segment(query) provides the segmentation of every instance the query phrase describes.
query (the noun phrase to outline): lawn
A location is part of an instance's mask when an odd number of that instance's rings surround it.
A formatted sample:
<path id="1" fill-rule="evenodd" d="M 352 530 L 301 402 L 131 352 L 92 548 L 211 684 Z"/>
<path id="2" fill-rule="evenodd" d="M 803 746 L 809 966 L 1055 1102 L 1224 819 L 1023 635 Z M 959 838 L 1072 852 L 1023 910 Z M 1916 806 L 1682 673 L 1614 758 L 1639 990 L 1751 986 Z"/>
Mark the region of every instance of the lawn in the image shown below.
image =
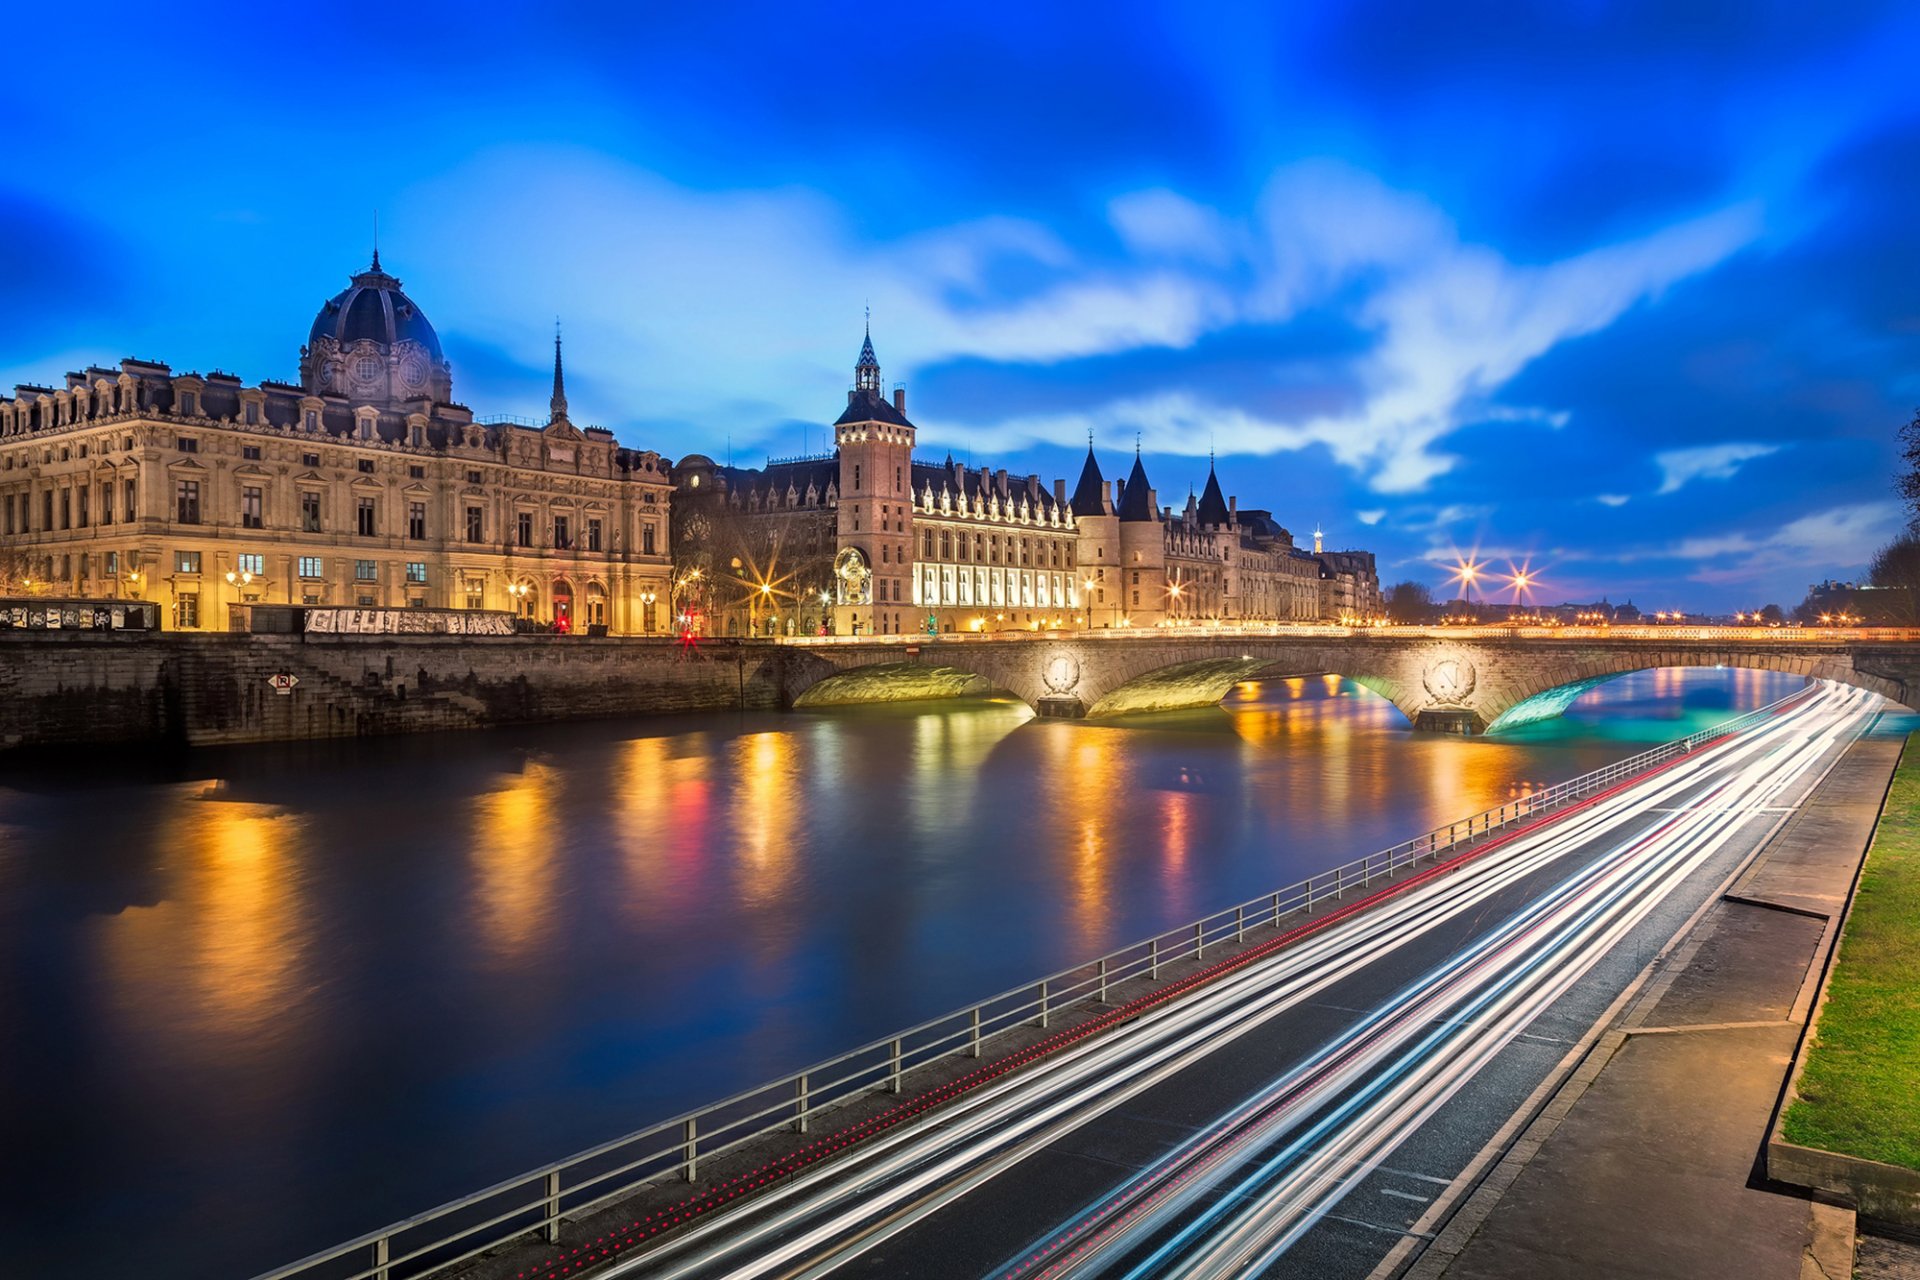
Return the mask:
<path id="1" fill-rule="evenodd" d="M 1920 733 L 1909 738 L 1873 840 L 1816 1033 L 1799 1085 L 1799 1098 L 1784 1116 L 1783 1137 L 1794 1143 L 1920 1170 Z"/>

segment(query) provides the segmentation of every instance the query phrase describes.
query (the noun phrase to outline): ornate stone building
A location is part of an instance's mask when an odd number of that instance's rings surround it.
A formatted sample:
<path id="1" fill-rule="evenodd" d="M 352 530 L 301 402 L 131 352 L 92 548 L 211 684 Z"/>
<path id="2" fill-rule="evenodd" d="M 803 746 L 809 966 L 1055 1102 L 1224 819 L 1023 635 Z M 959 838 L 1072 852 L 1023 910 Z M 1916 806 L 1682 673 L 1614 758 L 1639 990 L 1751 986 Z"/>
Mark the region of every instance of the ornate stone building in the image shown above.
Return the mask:
<path id="1" fill-rule="evenodd" d="M 715 630 L 732 634 L 831 630 L 841 634 L 1126 627 L 1272 621 L 1312 622 L 1345 616 L 1340 605 L 1378 595 L 1357 577 L 1361 556 L 1370 579 L 1371 555 L 1355 551 L 1337 569 L 1329 558 L 1295 548 L 1291 534 L 1265 511 L 1240 511 L 1210 468 L 1205 490 L 1179 514 L 1160 506 L 1138 454 L 1128 480 L 1107 485 L 1091 447 L 1071 500 L 1064 483 L 984 468 L 913 460 L 917 429 L 907 416 L 904 388 L 886 395 L 869 333 L 858 357 L 846 407 L 834 423 L 835 453 L 740 469 L 692 454 L 675 466 L 676 510 L 689 518 L 676 525 L 677 583 Z M 747 548 L 731 555 L 716 552 L 722 544 Z"/>
<path id="2" fill-rule="evenodd" d="M 544 425 L 481 420 L 452 400 L 452 372 L 431 324 L 376 257 L 321 309 L 301 353 L 299 385 L 269 382 L 250 387 L 228 373 L 174 373 L 164 364 L 135 360 L 68 374 L 63 387 L 23 386 L 0 400 L 0 542 L 13 580 L 4 586 L 86 597 L 137 597 L 164 603 L 176 629 L 225 629 L 228 605 L 244 602 L 501 609 L 569 630 L 603 626 L 616 635 L 668 629 L 670 481 L 660 455 L 620 447 L 606 429 L 576 426 L 569 417 L 557 336 L 550 416 Z"/>

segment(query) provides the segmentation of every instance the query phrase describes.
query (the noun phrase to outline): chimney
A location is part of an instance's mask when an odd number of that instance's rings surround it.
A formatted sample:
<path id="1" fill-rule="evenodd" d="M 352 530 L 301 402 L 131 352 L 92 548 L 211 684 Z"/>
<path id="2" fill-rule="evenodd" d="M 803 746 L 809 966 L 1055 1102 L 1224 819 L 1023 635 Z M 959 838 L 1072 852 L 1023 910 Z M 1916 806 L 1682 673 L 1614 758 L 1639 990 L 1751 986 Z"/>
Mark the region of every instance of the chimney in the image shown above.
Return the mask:
<path id="1" fill-rule="evenodd" d="M 1009 472 L 1005 469 L 1000 469 L 995 474 L 996 490 L 1005 496 L 1012 496 L 1008 484 Z"/>
<path id="2" fill-rule="evenodd" d="M 849 406 L 853 403 L 855 398 L 856 392 L 854 389 L 850 388 L 847 393 L 847 399 Z"/>
<path id="3" fill-rule="evenodd" d="M 1053 491 L 1055 500 L 1057 506 L 1064 508 L 1067 502 L 1066 491 L 1066 482 L 1064 478 L 1055 478 Z"/>
<path id="4" fill-rule="evenodd" d="M 1116 511 L 1121 506 L 1123 495 L 1124 482 L 1117 478 L 1112 481 L 1112 506 Z"/>
<path id="5" fill-rule="evenodd" d="M 896 385 L 893 392 L 893 399 L 895 410 L 905 416 L 906 390 L 904 386 Z"/>

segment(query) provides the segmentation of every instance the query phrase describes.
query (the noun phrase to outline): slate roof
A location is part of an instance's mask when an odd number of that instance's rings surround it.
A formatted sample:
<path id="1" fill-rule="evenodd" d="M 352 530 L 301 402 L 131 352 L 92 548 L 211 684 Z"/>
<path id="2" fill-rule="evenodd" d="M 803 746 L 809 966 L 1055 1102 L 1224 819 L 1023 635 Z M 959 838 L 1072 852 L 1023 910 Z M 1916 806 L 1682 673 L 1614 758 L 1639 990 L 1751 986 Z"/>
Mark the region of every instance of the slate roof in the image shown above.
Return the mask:
<path id="1" fill-rule="evenodd" d="M 914 425 L 885 396 L 876 391 L 859 390 L 853 393 L 845 410 L 835 421 L 834 426 L 871 422 L 910 427 Z"/>
<path id="2" fill-rule="evenodd" d="M 1135 462 L 1123 489 L 1118 515 L 1122 522 L 1136 522 L 1156 520 L 1159 516 L 1153 505 L 1153 496 L 1140 455 L 1137 451 Z"/>
<path id="3" fill-rule="evenodd" d="M 1107 514 L 1107 486 L 1090 444 L 1086 461 L 1071 499 L 1070 508 L 1076 517 L 1100 516 Z"/>
<path id="4" fill-rule="evenodd" d="M 1197 518 L 1202 525 L 1226 525 L 1232 520 L 1231 512 L 1223 495 L 1211 462 L 1208 479 L 1198 503 Z"/>

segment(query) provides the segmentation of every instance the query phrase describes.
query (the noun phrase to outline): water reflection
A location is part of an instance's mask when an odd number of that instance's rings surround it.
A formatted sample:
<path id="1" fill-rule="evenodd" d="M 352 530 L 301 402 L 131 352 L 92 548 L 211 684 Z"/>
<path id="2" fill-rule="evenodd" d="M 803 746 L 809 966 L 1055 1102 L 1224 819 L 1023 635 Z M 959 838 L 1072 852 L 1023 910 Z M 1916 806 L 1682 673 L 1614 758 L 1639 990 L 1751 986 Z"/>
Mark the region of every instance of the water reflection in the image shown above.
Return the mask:
<path id="1" fill-rule="evenodd" d="M 0 1224 L 24 1273 L 61 1268 L 69 1241 L 85 1237 L 104 1274 L 245 1276 L 498 1178 L 1280 885 L 1780 695 L 1798 681 L 1758 672 L 1634 676 L 1592 690 L 1562 720 L 1479 741 L 1415 733 L 1386 699 L 1333 677 L 1238 685 L 1220 709 L 1139 718 L 1123 726 L 1036 720 L 1008 701 L 569 726 L 434 740 L 338 744 L 193 756 L 148 778 L 15 777 L 0 799 L 0 1035 L 35 1052 L 0 1055 L 5 1149 L 62 1193 L 0 1195 Z"/>

